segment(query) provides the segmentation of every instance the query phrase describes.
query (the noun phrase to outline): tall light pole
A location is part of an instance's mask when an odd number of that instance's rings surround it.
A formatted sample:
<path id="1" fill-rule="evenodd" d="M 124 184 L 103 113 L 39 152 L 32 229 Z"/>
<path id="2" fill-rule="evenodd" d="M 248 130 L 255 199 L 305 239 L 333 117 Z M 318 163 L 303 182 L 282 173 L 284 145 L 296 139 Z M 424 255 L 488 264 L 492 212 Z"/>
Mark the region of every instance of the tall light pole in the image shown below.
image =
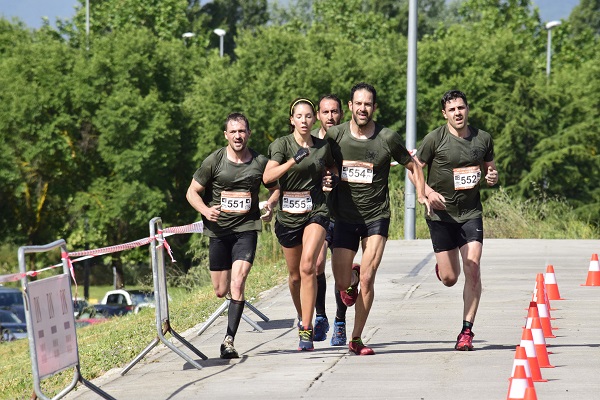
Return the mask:
<path id="1" fill-rule="evenodd" d="M 546 22 L 545 28 L 546 28 L 548 32 L 547 47 L 547 53 L 546 74 L 548 78 L 549 78 L 551 70 L 551 60 L 552 50 L 551 43 L 552 35 L 551 33 L 553 28 L 561 25 L 563 23 L 560 21 L 551 21 L 547 23 Z"/>
<path id="2" fill-rule="evenodd" d="M 90 21 L 90 15 L 89 0 L 86 0 L 86 50 L 89 51 L 89 39 Z"/>
<path id="3" fill-rule="evenodd" d="M 224 53 L 224 37 L 226 33 L 226 31 L 222 29 L 218 28 L 212 31 L 220 37 L 220 56 L 223 57 Z"/>
<path id="4" fill-rule="evenodd" d="M 408 38 L 407 77 L 407 95 L 406 118 L 406 148 L 410 151 L 416 147 L 416 110 L 417 88 L 417 16 L 418 12 L 417 7 L 417 0 L 409 0 Z M 404 240 L 415 240 L 416 199 L 415 188 L 408 176 L 408 171 L 406 171 L 405 182 L 405 202 L 404 225 Z"/>

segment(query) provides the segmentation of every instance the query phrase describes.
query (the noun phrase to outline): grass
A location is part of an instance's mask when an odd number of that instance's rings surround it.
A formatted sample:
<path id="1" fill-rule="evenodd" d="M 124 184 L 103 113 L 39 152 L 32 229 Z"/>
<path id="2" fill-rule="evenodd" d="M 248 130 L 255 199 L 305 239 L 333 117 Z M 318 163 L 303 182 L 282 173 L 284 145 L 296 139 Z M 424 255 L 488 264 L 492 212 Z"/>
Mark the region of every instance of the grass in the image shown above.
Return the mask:
<path id="1" fill-rule="evenodd" d="M 82 374 L 84 378 L 90 380 L 102 375 L 112 368 L 124 366 L 136 357 L 156 336 L 155 316 L 153 312 L 141 312 L 111 319 L 101 324 L 86 326 L 77 330 L 77 336 Z M 0 344 L 0 399 L 30 399 L 33 392 L 33 380 L 27 340 Z M 206 320 L 223 301 L 215 296 L 210 284 L 188 291 L 169 287 L 170 300 L 169 305 L 169 315 L 173 328 L 180 333 Z M 282 283 L 287 275 L 287 270 L 283 264 L 272 261 L 268 263 L 255 264 L 247 282 L 246 298 L 251 301 L 257 298 L 260 293 L 267 289 Z M 47 397 L 52 397 L 69 384 L 73 376 L 72 368 L 42 381 L 42 389 Z M 274 234 L 265 231 L 261 236 L 257 260 L 279 250 L 273 246 L 272 238 Z M 90 287 L 90 298 L 95 297 L 101 299 L 106 290 L 112 290 L 111 285 L 101 287 Z M 79 288 L 80 297 L 83 293 L 83 288 Z"/>
<path id="2" fill-rule="evenodd" d="M 576 219 L 570 207 L 557 199 L 544 199 L 525 201 L 512 199 L 505 190 L 497 189 L 491 192 L 484 204 L 484 217 L 485 237 L 491 238 L 592 239 L 598 237 L 599 229 Z M 80 328 L 77 333 L 82 374 L 87 379 L 93 379 L 116 367 L 123 367 L 137 356 L 156 335 L 154 313 L 143 312 L 138 314 L 115 318 L 102 324 Z M 212 288 L 206 279 L 199 279 L 205 282 L 204 286 L 185 286 L 188 290 L 181 288 L 168 288 L 171 299 L 169 305 L 170 319 L 176 331 L 182 332 L 206 320 L 223 301 L 214 296 Z M 31 368 L 27 340 L 0 344 L 0 397 L 8 399 L 30 399 L 33 389 Z M 246 298 L 252 300 L 265 290 L 284 282 L 287 274 L 281 250 L 270 224 L 260 236 L 255 263 L 247 283 Z M 404 222 L 402 218 L 404 193 L 400 187 L 391 185 L 392 218 L 390 239 L 400 239 L 404 231 Z M 49 397 L 53 397 L 72 380 L 72 372 L 67 370 L 43 381 L 43 391 Z M 430 238 L 423 216 L 423 207 L 417 205 L 416 237 L 420 239 Z M 90 288 L 90 298 L 101 299 L 110 286 Z M 206 278 L 206 272 L 200 271 L 199 276 Z M 83 295 L 83 288 L 79 287 L 79 297 Z"/>

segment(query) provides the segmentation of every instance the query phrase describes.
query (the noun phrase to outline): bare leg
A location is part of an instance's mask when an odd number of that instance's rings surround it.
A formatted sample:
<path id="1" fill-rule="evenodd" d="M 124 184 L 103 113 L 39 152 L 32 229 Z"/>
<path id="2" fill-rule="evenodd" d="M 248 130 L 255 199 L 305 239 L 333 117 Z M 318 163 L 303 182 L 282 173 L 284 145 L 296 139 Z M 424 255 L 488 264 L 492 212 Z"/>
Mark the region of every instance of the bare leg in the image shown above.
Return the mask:
<path id="1" fill-rule="evenodd" d="M 464 308 L 463 313 L 463 320 L 473 323 L 476 315 L 482 291 L 480 268 L 480 262 L 482 251 L 482 243 L 474 241 L 461 247 L 460 252 L 462 257 L 465 276 L 465 281 L 463 293 Z"/>
<path id="2" fill-rule="evenodd" d="M 231 270 L 225 270 L 221 271 L 210 271 L 211 280 L 213 285 L 213 287 L 215 294 L 218 298 L 222 298 L 226 296 L 229 292 L 230 288 Z"/>
<path id="3" fill-rule="evenodd" d="M 312 323 L 317 291 L 316 264 L 318 255 L 322 248 L 325 237 L 325 229 L 319 224 L 313 223 L 305 227 L 303 238 L 302 251 L 299 268 L 301 281 L 300 292 L 302 314 L 302 320 L 304 328 L 312 328 Z"/>
<path id="4" fill-rule="evenodd" d="M 231 272 L 231 281 L 230 288 L 231 296 L 233 300 L 243 301 L 244 299 L 245 283 L 252 266 L 252 264 L 246 261 L 236 260 L 233 264 Z"/>
<path id="5" fill-rule="evenodd" d="M 302 310 L 300 296 L 300 290 L 301 282 L 299 266 L 300 268 L 300 259 L 302 252 L 302 245 L 295 246 L 297 247 L 290 248 L 282 247 L 287 266 L 289 275 L 288 278 L 288 284 L 293 303 L 298 317 L 302 317 Z"/>
<path id="6" fill-rule="evenodd" d="M 443 284 L 449 287 L 454 286 L 458 280 L 461 270 L 459 256 L 459 250 L 456 248 L 451 250 L 435 253 L 436 259 L 437 265 L 438 263 L 439 274 Z"/>
<path id="7" fill-rule="evenodd" d="M 380 235 L 374 235 L 362 240 L 363 252 L 360 273 L 360 288 L 358 298 L 355 305 L 355 317 L 354 326 L 352 334 L 352 338 L 361 337 L 365 325 L 373 303 L 374 297 L 374 285 L 376 273 L 381 261 L 385 247 L 386 242 L 386 238 Z"/>

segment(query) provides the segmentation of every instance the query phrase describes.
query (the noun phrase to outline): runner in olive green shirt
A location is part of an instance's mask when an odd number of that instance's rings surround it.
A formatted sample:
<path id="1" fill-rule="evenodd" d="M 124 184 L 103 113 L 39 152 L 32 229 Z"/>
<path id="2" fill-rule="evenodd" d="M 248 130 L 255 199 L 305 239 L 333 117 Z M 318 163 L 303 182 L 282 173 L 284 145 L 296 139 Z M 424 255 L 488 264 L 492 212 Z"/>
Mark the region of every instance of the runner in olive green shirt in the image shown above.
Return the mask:
<path id="1" fill-rule="evenodd" d="M 327 256 L 327 250 L 331 245 L 333 237 L 333 232 L 334 222 L 331 220 L 326 230 L 326 237 L 316 262 L 317 266 L 317 291 L 315 307 L 314 341 L 325 341 L 330 327 L 326 312 L 326 303 L 325 305 L 327 285 L 325 273 L 325 268 Z M 324 139 L 328 129 L 340 123 L 343 117 L 343 113 L 341 101 L 336 94 L 328 94 L 321 97 L 318 104 L 317 117 L 320 123 L 320 127 L 311 132 L 312 136 Z M 342 345 L 346 345 L 345 320 L 345 308 L 342 318 L 338 319 L 340 315 L 336 315 L 336 320 L 334 324 L 334 330 L 331 340 L 331 344 L 335 346 Z M 339 294 L 336 290 L 336 302 Z"/>
<path id="2" fill-rule="evenodd" d="M 335 219 L 333 244 L 332 267 L 336 283 L 336 289 L 340 291 L 341 298 L 345 305 L 350 306 L 355 304 L 355 317 L 352 339 L 349 344 L 350 351 L 358 355 L 372 355 L 375 351 L 363 344 L 361 336 L 373 302 L 375 276 L 382 257 L 388 235 L 390 216 L 388 182 L 390 163 L 392 158 L 405 166 L 413 174 L 419 202 L 425 205 L 429 212 L 429 205 L 424 193 L 424 177 L 420 165 L 414 161 L 402 143 L 400 136 L 396 133 L 375 123 L 372 118 L 377 106 L 375 87 L 365 83 L 360 83 L 351 88 L 351 99 L 348 103 L 353 118 L 348 122 L 328 129 L 327 134 L 340 175 L 340 182 L 330 195 L 330 207 Z M 361 263 L 353 265 L 353 261 L 361 242 L 363 251 Z"/>
<path id="3" fill-rule="evenodd" d="M 269 161 L 266 167 L 263 179 L 266 183 L 278 180 L 281 188 L 280 205 L 275 224 L 275 231 L 284 253 L 289 273 L 288 282 L 292 299 L 298 315 L 299 340 L 298 351 L 314 351 L 312 322 L 316 297 L 316 260 L 325 240 L 325 230 L 329 224 L 329 217 L 323 188 L 330 190 L 332 183 L 332 173 L 336 172 L 328 141 L 310 135 L 316 117 L 313 103 L 307 99 L 299 98 L 290 105 L 290 134 L 274 141 L 269 147 Z"/>
<path id="4" fill-rule="evenodd" d="M 447 123 L 426 135 L 418 149 L 417 158 L 428 166 L 426 193 L 433 210 L 432 214 L 426 217 L 436 258 L 436 274 L 445 286 L 453 286 L 457 281 L 461 271 L 459 253 L 462 258 L 465 274 L 463 320 L 463 325 L 455 346 L 456 350 L 468 351 L 473 349 L 472 341 L 473 335 L 472 328 L 481 296 L 480 262 L 483 243 L 482 207 L 479 192 L 482 175 L 489 186 L 495 185 L 498 181 L 498 173 L 495 166 L 493 141 L 489 133 L 472 127 L 468 125 L 469 110 L 466 95 L 459 91 L 454 90 L 445 93 L 441 101 L 442 113 Z"/>
<path id="5" fill-rule="evenodd" d="M 258 195 L 267 158 L 248 148 L 247 144 L 251 133 L 247 118 L 241 113 L 232 113 L 226 118 L 224 135 L 229 145 L 216 151 L 207 157 L 196 172 L 188 189 L 186 196 L 191 206 L 202 214 L 206 234 L 209 238 L 209 266 L 213 287 L 216 295 L 220 298 L 230 294 L 227 332 L 220 349 L 220 356 L 225 359 L 238 358 L 238 354 L 234 346 L 234 340 L 240 321 L 245 303 L 244 295 L 245 283 L 253 263 L 257 242 L 257 232 L 262 228 L 260 220 L 270 221 L 279 193 L 276 182 L 266 185 L 271 194 L 265 206 L 266 212 L 261 218 L 258 203 Z"/>

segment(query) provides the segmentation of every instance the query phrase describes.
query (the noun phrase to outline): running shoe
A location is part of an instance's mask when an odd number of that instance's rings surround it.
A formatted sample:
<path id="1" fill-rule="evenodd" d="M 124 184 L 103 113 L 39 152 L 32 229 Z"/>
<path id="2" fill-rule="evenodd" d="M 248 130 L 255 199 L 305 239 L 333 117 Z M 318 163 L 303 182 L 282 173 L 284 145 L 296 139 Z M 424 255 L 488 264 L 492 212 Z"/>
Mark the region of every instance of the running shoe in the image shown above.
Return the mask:
<path id="1" fill-rule="evenodd" d="M 441 281 L 442 281 L 440 276 L 439 273 L 439 267 L 437 263 L 436 262 L 435 268 L 435 272 L 438 280 Z"/>
<path id="2" fill-rule="evenodd" d="M 314 330 L 314 336 L 313 341 L 325 341 L 327 337 L 327 333 L 330 327 L 328 320 L 326 316 L 317 316 L 315 319 Z"/>
<path id="3" fill-rule="evenodd" d="M 298 351 L 312 351 L 314 350 L 313 339 L 313 331 L 309 329 L 300 329 L 299 332 L 299 339 Z"/>
<path id="4" fill-rule="evenodd" d="M 466 328 L 459 334 L 457 338 L 457 342 L 454 348 L 459 351 L 470 351 L 474 350 L 472 343 L 473 338 L 474 334 L 470 329 Z"/>
<path id="5" fill-rule="evenodd" d="M 344 291 L 341 291 L 340 294 L 342 302 L 347 306 L 350 307 L 354 305 L 358 297 L 358 286 L 360 279 L 360 264 L 355 263 L 352 268 L 356 273 L 358 278 L 356 283 Z"/>
<path id="6" fill-rule="evenodd" d="M 362 338 L 355 338 L 350 341 L 349 346 L 349 350 L 355 354 L 358 355 L 374 355 L 375 353 L 373 349 L 364 345 L 361 339 Z"/>
<path id="7" fill-rule="evenodd" d="M 233 339 L 230 335 L 226 336 L 223 342 L 220 347 L 220 358 L 224 359 L 228 359 L 239 358 L 239 356 L 236 350 L 233 345 Z"/>
<path id="8" fill-rule="evenodd" d="M 334 321 L 334 328 L 332 336 L 330 343 L 333 346 L 345 346 L 347 342 L 346 331 L 346 325 L 345 321 Z"/>

